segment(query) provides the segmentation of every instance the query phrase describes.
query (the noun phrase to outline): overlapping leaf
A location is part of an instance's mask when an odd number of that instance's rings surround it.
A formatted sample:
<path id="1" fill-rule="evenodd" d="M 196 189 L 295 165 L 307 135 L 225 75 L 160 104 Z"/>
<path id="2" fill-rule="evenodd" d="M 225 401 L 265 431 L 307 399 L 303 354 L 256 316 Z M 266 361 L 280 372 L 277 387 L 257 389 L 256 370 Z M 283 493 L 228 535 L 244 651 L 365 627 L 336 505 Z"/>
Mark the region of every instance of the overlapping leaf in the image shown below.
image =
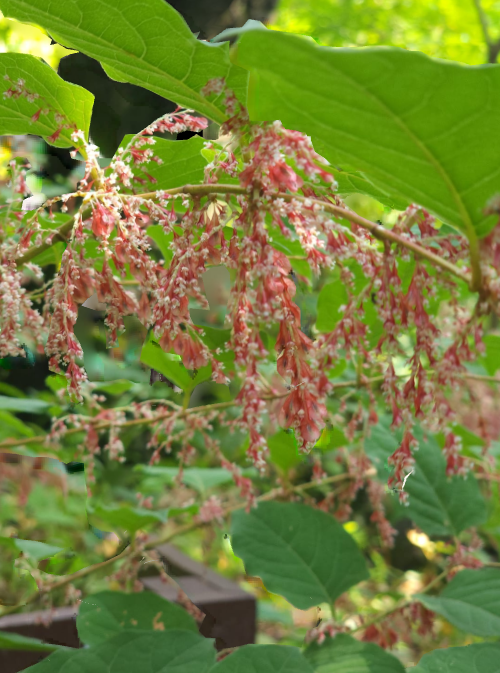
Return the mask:
<path id="1" fill-rule="evenodd" d="M 337 49 L 319 46 L 310 38 L 260 29 L 242 34 L 236 46 L 235 62 L 250 71 L 248 106 L 251 119 L 255 121 L 281 121 L 285 127 L 301 131 L 311 136 L 315 149 L 336 167 L 365 174 L 370 183 L 388 197 L 408 204 L 415 202 L 428 209 L 440 219 L 456 227 L 471 237 L 484 234 L 494 226 L 497 218 L 483 214 L 486 203 L 498 191 L 500 142 L 500 66 L 469 66 L 430 58 L 418 52 L 388 47 L 357 49 Z M 362 191 L 374 196 L 372 187 L 364 188 L 359 180 L 356 184 Z"/>
<path id="2" fill-rule="evenodd" d="M 87 140 L 94 97 L 90 92 L 77 85 L 66 82 L 48 65 L 38 58 L 29 54 L 6 53 L 0 55 L 0 135 L 19 135 L 32 134 L 40 136 L 52 145 L 59 147 L 69 147 L 74 145 L 71 136 L 74 129 L 63 129 L 57 139 L 49 141 L 48 138 L 54 134 L 60 125 L 55 118 L 56 112 L 83 131 Z M 23 80 L 25 90 L 40 97 L 30 102 L 24 95 L 7 97 L 3 96 L 19 79 Z M 51 108 L 48 115 L 40 114 L 37 121 L 32 121 L 32 117 L 41 109 Z M 10 81 L 5 79 L 5 75 L 9 77 Z"/>
<path id="3" fill-rule="evenodd" d="M 181 105 L 193 109 L 220 123 L 226 119 L 222 95 L 210 101 L 199 92 L 210 79 L 223 77 L 241 102 L 245 103 L 247 73 L 229 62 L 229 44 L 211 45 L 197 40 L 179 13 L 162 0 L 107 0 L 104 4 L 98 0 L 71 0 L 49 3 L 45 0 L 0 0 L 0 9 L 5 17 L 41 26 L 58 42 L 66 47 L 80 51 L 101 62 L 105 71 L 112 79 L 141 86 Z"/>

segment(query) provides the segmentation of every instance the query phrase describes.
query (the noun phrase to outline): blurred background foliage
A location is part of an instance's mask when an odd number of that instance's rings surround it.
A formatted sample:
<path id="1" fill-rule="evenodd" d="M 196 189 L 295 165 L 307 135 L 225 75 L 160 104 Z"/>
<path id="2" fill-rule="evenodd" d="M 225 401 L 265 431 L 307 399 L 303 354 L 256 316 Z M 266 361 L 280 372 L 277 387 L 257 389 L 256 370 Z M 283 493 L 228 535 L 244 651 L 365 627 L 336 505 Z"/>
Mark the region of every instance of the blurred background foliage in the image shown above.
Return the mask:
<path id="1" fill-rule="evenodd" d="M 393 46 L 422 52 L 433 57 L 452 60 L 471 65 L 480 65 L 488 62 L 488 52 L 480 12 L 487 23 L 492 42 L 500 38 L 500 2 L 496 0 L 281 0 L 275 14 L 268 25 L 271 29 L 308 35 L 314 38 L 322 45 L 333 47 L 356 47 Z"/>
<path id="2" fill-rule="evenodd" d="M 481 0 L 482 18 L 477 0 L 328 0 L 228 1 L 213 5 L 211 17 L 202 16 L 196 2 L 170 3 L 182 13 L 193 31 L 201 30 L 200 39 L 210 39 L 226 27 L 243 25 L 248 18 L 260 20 L 273 29 L 313 36 L 320 44 L 336 47 L 396 46 L 476 66 L 490 61 L 500 34 L 500 0 Z M 53 561 L 52 572 L 69 573 L 113 555 L 121 543 L 118 536 L 97 534 L 89 525 L 85 509 L 85 478 L 76 462 L 82 449 L 82 435 L 74 434 L 57 458 L 70 464 L 69 470 L 56 460 L 48 462 L 43 473 L 32 471 L 32 460 L 44 447 L 33 443 L 17 450 L 26 457 L 16 476 L 0 483 L 0 536 L 46 541 L 74 551 Z M 68 80 L 85 86 L 97 96 L 91 134 L 104 156 L 110 157 L 126 133 L 135 133 L 170 108 L 171 103 L 141 89 L 109 80 L 98 63 L 52 42 L 43 30 L 1 17 L 0 22 L 0 51 L 29 53 L 42 58 Z M 370 517 L 366 494 L 361 490 L 354 501 L 352 520 L 345 524 L 370 561 L 371 581 L 348 592 L 344 607 L 337 616 L 341 619 L 357 612 L 374 613 L 391 606 L 401 596 L 417 592 L 435 575 L 452 548 L 442 541 L 434 541 L 413 526 L 411 520 L 393 516 L 389 497 L 389 519 L 398 532 L 395 549 L 384 553 Z M 138 353 L 143 335 L 132 320 L 116 349 L 107 349 L 99 313 L 82 308 L 76 330 L 84 346 L 87 365 L 102 374 L 96 393 L 105 395 L 104 407 L 123 407 L 150 398 L 179 400 L 178 394 L 159 382 L 149 387 L 149 369 L 139 362 Z M 282 598 L 268 593 L 259 579 L 246 576 L 241 560 L 234 556 L 223 525 L 192 532 L 174 541 L 183 551 L 235 580 L 258 597 L 258 642 L 301 645 L 307 629 L 317 622 L 317 609 L 304 612 L 295 609 Z M 154 510 L 177 506 L 192 507 L 194 502 L 216 494 L 227 501 L 238 496 L 231 482 L 212 484 L 203 482 L 177 485 L 134 467 L 148 462 L 152 450 L 146 448 L 149 432 L 143 427 L 131 429 L 125 437 L 126 462 L 107 461 L 104 451 L 96 468 L 103 501 L 135 505 L 137 492 L 153 499 Z M 51 417 L 72 411 L 59 397 L 60 381 L 47 369 L 46 358 L 37 356 L 34 370 L 0 370 L 0 441 L 11 436 L 36 436 L 48 431 Z M 51 149 L 37 137 L 1 137 L 0 158 L 0 197 L 5 204 L 10 196 L 6 167 L 13 156 L 27 157 L 33 166 L 27 179 L 31 191 L 49 197 L 72 190 L 83 176 L 83 167 L 69 159 L 68 151 Z M 488 640 L 466 635 L 438 617 L 435 639 L 416 635 L 413 648 L 399 642 L 395 653 L 408 666 L 436 647 L 450 647 Z M 214 424 L 214 433 L 227 457 L 245 467 L 246 438 Z M 256 482 L 264 490 L 274 487 L 276 475 L 285 473 L 297 483 L 311 479 L 312 463 L 309 459 L 295 460 L 288 458 L 269 480 Z M 394 221 L 397 215 L 366 196 L 355 196 L 347 202 L 367 218 Z M 0 564 L 0 595 L 22 596 L 26 588 L 5 559 Z M 298 281 L 297 300 L 304 314 L 305 329 L 316 321 L 317 286 L 311 291 Z M 228 399 L 222 387 L 206 382 L 196 388 L 191 406 Z M 340 430 L 338 438 L 324 448 L 323 465 L 329 476 L 341 470 L 337 459 L 345 438 Z M 104 570 L 89 576 L 79 585 L 85 594 L 117 586 Z M 500 506 L 496 500 L 489 525 L 491 558 L 496 559 L 500 529 Z M 283 459 L 282 449 L 290 436 L 277 433 L 271 448 L 276 465 Z M 212 466 L 199 436 L 193 443 L 199 450 L 198 467 Z M 179 446 L 174 443 L 172 453 L 160 463 L 165 469 L 177 466 Z M 63 590 L 53 596 L 56 607 L 67 602 Z M 347 401 L 348 412 L 355 414 L 359 403 L 355 398 Z M 328 619 L 330 607 L 322 604 L 320 617 Z M 330 412 L 338 413 L 339 400 L 331 400 Z M 349 363 L 343 375 L 354 376 L 353 364 Z M 311 497 L 320 499 L 325 494 L 312 489 Z M 21 609 L 27 612 L 42 606 L 31 605 Z M 59 267 L 56 257 L 48 275 Z M 463 406 L 463 418 L 471 410 Z"/>

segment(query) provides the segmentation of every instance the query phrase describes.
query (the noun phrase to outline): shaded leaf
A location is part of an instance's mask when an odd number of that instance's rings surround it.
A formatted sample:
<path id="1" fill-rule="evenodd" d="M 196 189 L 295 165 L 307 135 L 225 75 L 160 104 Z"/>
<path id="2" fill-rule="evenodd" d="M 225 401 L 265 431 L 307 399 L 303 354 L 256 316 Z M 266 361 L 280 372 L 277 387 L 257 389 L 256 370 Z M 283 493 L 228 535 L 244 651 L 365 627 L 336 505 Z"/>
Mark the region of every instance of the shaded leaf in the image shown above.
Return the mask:
<path id="1" fill-rule="evenodd" d="M 377 645 L 372 643 L 361 642 L 346 634 L 338 634 L 332 639 L 328 639 L 321 646 L 313 642 L 304 650 L 304 656 L 313 666 L 315 673 L 383 673 L 404 673 L 404 668 L 401 662 L 394 656 Z"/>
<path id="2" fill-rule="evenodd" d="M 167 631 L 171 629 L 179 629 L 197 633 L 198 629 L 194 620 L 186 611 L 179 606 L 162 598 L 156 594 L 148 591 L 128 594 L 120 592 L 104 591 L 88 596 L 80 605 L 77 620 L 78 636 L 84 644 L 94 646 L 107 640 L 123 630 L 142 631 Z"/>
<path id="3" fill-rule="evenodd" d="M 338 521 L 326 513 L 298 503 L 264 502 L 248 513 L 241 510 L 232 513 L 231 533 L 233 552 L 243 560 L 247 574 L 261 577 L 268 591 L 284 596 L 293 606 L 303 610 L 323 602 L 331 603 L 350 587 L 368 578 L 369 574 L 363 557 L 355 542 Z"/>
<path id="4" fill-rule="evenodd" d="M 219 662 L 211 669 L 210 673 L 286 673 L 313 673 L 313 668 L 303 656 L 298 648 L 284 645 L 252 645 L 243 645 L 229 656 Z"/>
<path id="5" fill-rule="evenodd" d="M 417 666 L 412 669 L 412 673 L 498 673 L 498 663 L 500 659 L 500 643 L 481 643 L 479 644 L 473 644 L 463 647 L 456 647 L 437 649 L 429 653 L 423 655 Z"/>
<path id="6" fill-rule="evenodd" d="M 500 636 L 500 568 L 482 568 L 477 570 L 465 569 L 456 574 L 439 596 L 428 596 L 424 594 L 415 594 L 415 599 L 420 601 L 424 606 L 446 618 L 450 623 L 468 633 L 483 636 Z"/>
<path id="7" fill-rule="evenodd" d="M 486 505 L 477 481 L 473 474 L 469 474 L 465 479 L 460 476 L 446 477 L 446 460 L 435 438 L 429 434 L 425 435 L 417 425 L 414 430 L 419 443 L 419 449 L 413 452 L 416 467 L 406 483 L 405 488 L 409 495 L 409 506 L 401 509 L 401 516 L 409 516 L 418 527 L 428 535 L 437 536 L 458 535 L 462 530 L 485 522 L 487 518 Z M 365 441 L 365 450 L 377 469 L 380 478 L 384 480 L 388 478 L 384 468 L 387 458 L 399 447 L 400 432 L 395 433 L 389 429 L 390 421 L 386 418 L 371 428 L 370 435 Z"/>

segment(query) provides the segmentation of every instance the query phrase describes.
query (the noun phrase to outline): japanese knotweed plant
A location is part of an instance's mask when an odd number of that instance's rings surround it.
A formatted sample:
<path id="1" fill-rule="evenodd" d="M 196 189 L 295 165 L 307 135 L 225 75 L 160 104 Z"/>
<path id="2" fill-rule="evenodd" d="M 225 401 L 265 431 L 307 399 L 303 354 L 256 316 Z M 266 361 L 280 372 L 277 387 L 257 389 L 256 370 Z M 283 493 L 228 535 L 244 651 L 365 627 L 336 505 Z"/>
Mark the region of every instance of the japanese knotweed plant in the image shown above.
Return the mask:
<path id="1" fill-rule="evenodd" d="M 192 437 L 201 431 L 206 447 L 232 475 L 247 508 L 233 517 L 233 545 L 251 573 L 261 575 L 268 588 L 302 609 L 324 602 L 333 604 L 344 591 L 368 576 L 363 558 L 329 513 L 345 522 L 357 491 L 365 485 L 383 545 L 391 546 L 395 532 L 385 515 L 382 480 L 374 478 L 382 454 L 393 473 L 388 482 L 404 505 L 429 483 L 429 453 L 416 462 L 415 450 L 428 451 L 433 433 L 441 438 L 441 453 L 433 458 L 444 474 L 435 499 L 448 513 L 442 528 L 420 516 L 437 536 L 449 527 L 453 535 L 485 521 L 484 503 L 470 470 L 475 463 L 463 455 L 449 393 L 474 374 L 465 366 L 486 351 L 483 338 L 488 316 L 500 313 L 500 227 L 497 202 L 500 138 L 500 72 L 497 66 L 471 68 L 396 49 L 326 49 L 303 37 L 276 33 L 251 24 L 234 47 L 198 42 L 174 10 L 159 0 L 141 4 L 112 0 L 98 10 L 94 0 L 66 2 L 53 10 L 42 1 L 0 0 L 3 15 L 41 25 L 56 39 L 99 60 L 110 77 L 142 86 L 179 103 L 179 107 L 123 142 L 106 168 L 88 137 L 92 94 L 60 79 L 46 64 L 28 55 L 0 54 L 1 133 L 38 135 L 85 161 L 85 176 L 75 192 L 52 198 L 32 211 L 21 208 L 29 194 L 23 162 L 11 162 L 13 197 L 1 215 L 1 310 L 0 357 L 23 356 L 26 341 L 48 357 L 50 370 L 67 380 L 61 394 L 88 406 L 90 414 L 72 412 L 54 419 L 46 444 L 57 448 L 70 433 L 85 432 L 79 455 L 86 463 L 88 485 L 93 482 L 93 455 L 106 449 L 111 459 L 124 461 L 123 429 L 143 422 L 151 428 L 152 466 L 177 443 L 180 472 L 197 456 Z M 83 350 L 74 332 L 79 307 L 94 293 L 105 306 L 109 346 L 115 346 L 126 316 L 136 316 L 149 332 L 142 359 L 185 390 L 184 404 L 154 400 L 106 409 L 82 365 Z M 347 446 L 348 485 L 308 507 L 294 502 L 258 504 L 258 499 L 294 501 L 302 491 L 283 478 L 278 488 L 257 498 L 252 480 L 224 456 L 213 430 L 214 422 L 248 433 L 247 456 L 263 475 L 269 468 L 268 430 L 274 423 L 294 433 L 300 453 L 314 456 L 312 485 L 335 481 L 325 473 L 318 450 L 338 430 Z M 230 271 L 231 288 L 226 317 L 227 329 L 215 334 L 195 323 L 189 311 L 193 301 L 208 309 L 202 278 L 209 267 L 223 265 Z M 487 580 L 500 585 L 497 568 L 481 579 L 472 570 L 462 571 L 438 598 L 405 601 L 389 612 L 421 621 L 423 634 L 431 627 L 430 609 L 462 624 L 444 597 Z M 347 206 L 343 199 L 353 193 L 367 194 L 398 211 L 392 226 L 370 221 Z M 235 391 L 232 401 L 189 409 L 190 393 L 197 384 L 210 379 Z M 315 330 L 306 335 L 296 292 L 305 286 L 320 289 Z M 214 495 L 203 503 L 188 529 L 221 519 L 233 510 Z M 391 647 L 400 636 L 397 626 L 378 627 L 375 619 L 355 627 L 383 647 Z M 167 141 L 153 133 L 202 132 L 211 120 L 221 126 L 218 141 Z M 119 557 L 132 561 L 158 544 L 173 537 L 171 532 L 153 540 L 141 532 Z M 456 538 L 456 551 L 443 576 L 459 565 L 475 568 L 483 564 Z M 332 640 L 331 661 L 356 657 L 354 639 L 342 635 Z M 328 670 L 315 644 L 293 670 Z M 42 268 L 54 260 L 46 253 L 61 241 L 64 250 L 54 276 L 47 280 Z M 319 640 L 353 628 L 330 621 L 309 634 Z M 346 394 L 336 409 L 330 403 L 340 388 L 358 393 L 358 408 L 348 407 Z M 470 491 L 471 514 L 461 513 L 458 476 Z M 126 583 L 137 578 L 137 563 L 123 566 L 115 577 Z M 479 635 L 500 635 L 498 609 L 492 608 L 495 626 L 477 627 Z M 397 659 L 376 651 L 384 670 L 399 671 Z M 271 562 L 264 552 L 274 541 L 284 556 Z M 39 589 L 73 582 L 72 576 L 52 585 L 39 574 Z M 467 616 L 480 609 L 471 597 L 463 599 Z M 373 448 L 372 425 L 387 440 Z M 41 287 L 30 295 L 24 286 L 35 278 Z M 326 566 L 339 553 L 334 579 Z M 280 564 L 292 548 L 290 567 L 282 572 Z M 329 540 L 318 560 L 314 555 L 326 536 Z M 23 444 L 22 438 L 1 442 L 4 447 Z M 172 370 L 172 356 L 179 356 L 183 367 Z M 101 448 L 99 433 L 107 433 L 107 443 Z M 351 374 L 341 377 L 347 362 Z M 484 431 L 486 448 L 492 438 Z"/>

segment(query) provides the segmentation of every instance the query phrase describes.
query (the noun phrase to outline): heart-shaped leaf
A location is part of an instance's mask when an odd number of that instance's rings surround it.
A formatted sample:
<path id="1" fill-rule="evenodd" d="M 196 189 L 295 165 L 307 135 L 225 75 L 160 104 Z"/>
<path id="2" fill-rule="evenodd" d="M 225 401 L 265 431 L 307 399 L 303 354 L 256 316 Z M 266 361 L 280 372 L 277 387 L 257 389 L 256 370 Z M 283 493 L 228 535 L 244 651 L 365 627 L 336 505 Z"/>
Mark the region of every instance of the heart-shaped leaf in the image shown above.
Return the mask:
<path id="1" fill-rule="evenodd" d="M 458 228 L 470 238 L 487 233 L 496 223 L 497 217 L 483 214 L 486 204 L 498 190 L 500 142 L 500 66 L 471 66 L 430 58 L 419 52 L 391 47 L 355 49 L 318 46 L 311 38 L 261 29 L 244 33 L 236 44 L 234 62 L 250 71 L 248 107 L 252 121 L 281 121 L 285 127 L 303 132 L 311 137 L 315 150 L 329 161 L 344 170 L 364 173 L 377 189 L 402 203 L 416 202 L 444 221 Z M 373 195 L 373 191 L 358 183 L 360 190 Z"/>
<path id="2" fill-rule="evenodd" d="M 282 595 L 295 607 L 304 610 L 324 602 L 332 603 L 346 590 L 369 577 L 365 561 L 355 542 L 338 521 L 326 513 L 298 503 L 264 502 L 248 513 L 242 510 L 233 512 L 231 530 L 233 552 L 244 561 L 247 574 L 261 577 L 268 591 Z"/>

